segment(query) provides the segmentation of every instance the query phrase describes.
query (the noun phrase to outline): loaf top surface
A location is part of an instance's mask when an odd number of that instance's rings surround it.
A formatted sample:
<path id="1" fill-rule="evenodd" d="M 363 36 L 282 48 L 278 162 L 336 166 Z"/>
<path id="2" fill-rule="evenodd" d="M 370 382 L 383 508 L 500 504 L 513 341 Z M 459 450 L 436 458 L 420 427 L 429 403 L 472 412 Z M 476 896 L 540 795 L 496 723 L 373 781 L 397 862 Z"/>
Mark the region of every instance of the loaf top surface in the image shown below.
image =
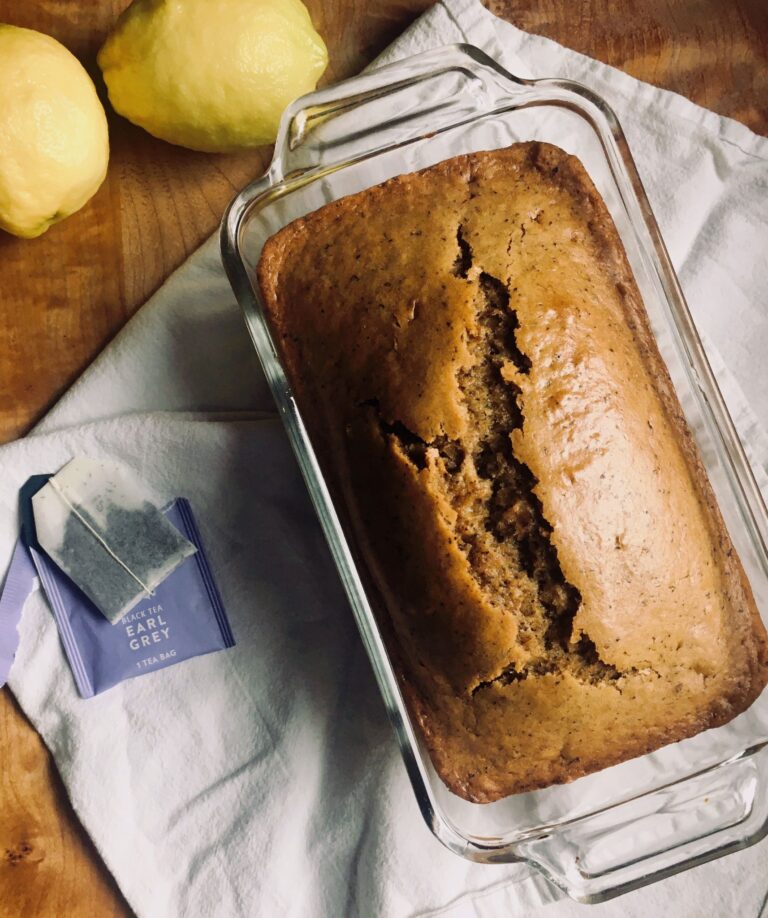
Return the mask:
<path id="1" fill-rule="evenodd" d="M 570 779 L 724 722 L 749 705 L 767 681 L 765 633 L 658 351 L 610 215 L 578 160 L 547 144 L 529 143 L 455 158 L 335 202 L 291 224 L 267 242 L 259 266 L 259 280 L 275 338 L 325 475 L 393 627 L 393 652 L 401 669 L 405 697 L 424 734 L 437 769 L 452 790 L 479 802 Z"/>

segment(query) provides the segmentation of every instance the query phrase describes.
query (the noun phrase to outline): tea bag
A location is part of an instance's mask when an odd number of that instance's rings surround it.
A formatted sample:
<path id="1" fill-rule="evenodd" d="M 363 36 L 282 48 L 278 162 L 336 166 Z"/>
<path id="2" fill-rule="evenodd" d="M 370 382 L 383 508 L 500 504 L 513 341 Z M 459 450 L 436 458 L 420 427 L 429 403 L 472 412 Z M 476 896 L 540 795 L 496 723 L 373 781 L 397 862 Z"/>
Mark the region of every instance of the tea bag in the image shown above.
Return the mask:
<path id="1" fill-rule="evenodd" d="M 155 588 L 189 556 L 197 550 L 142 494 L 140 485 L 129 470 L 118 464 L 76 457 L 60 470 L 32 499 L 37 540 L 40 546 L 86 595 L 113 625 L 142 599 L 153 595 Z"/>

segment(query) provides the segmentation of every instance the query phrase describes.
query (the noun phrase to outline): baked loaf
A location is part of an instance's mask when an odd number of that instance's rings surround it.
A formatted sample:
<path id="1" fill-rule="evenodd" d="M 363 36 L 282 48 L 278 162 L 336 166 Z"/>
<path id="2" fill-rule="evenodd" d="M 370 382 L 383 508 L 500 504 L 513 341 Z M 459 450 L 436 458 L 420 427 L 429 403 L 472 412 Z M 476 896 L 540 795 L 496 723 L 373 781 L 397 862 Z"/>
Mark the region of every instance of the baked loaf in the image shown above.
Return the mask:
<path id="1" fill-rule="evenodd" d="M 550 144 L 524 143 L 502 150 L 457 157 L 332 203 L 281 230 L 264 247 L 257 275 L 277 345 L 329 485 L 392 626 L 391 646 L 411 713 L 421 727 L 437 771 L 452 791 L 477 803 L 570 780 L 728 721 L 755 700 L 768 678 L 766 635 L 659 353 L 612 219 L 579 161 Z"/>

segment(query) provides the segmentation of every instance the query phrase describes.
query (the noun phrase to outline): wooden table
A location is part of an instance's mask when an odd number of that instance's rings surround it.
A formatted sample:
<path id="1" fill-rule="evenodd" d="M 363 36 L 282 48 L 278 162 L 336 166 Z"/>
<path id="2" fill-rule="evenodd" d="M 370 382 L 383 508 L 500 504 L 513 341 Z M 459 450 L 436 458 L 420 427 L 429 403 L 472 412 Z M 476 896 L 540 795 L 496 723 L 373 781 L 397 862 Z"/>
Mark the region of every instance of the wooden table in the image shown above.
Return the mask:
<path id="1" fill-rule="evenodd" d="M 68 386 L 169 273 L 213 231 L 227 202 L 240 187 L 263 170 L 270 151 L 265 149 L 242 155 L 203 155 L 163 144 L 111 113 L 110 122 L 112 153 L 108 179 L 93 200 L 79 213 L 33 241 L 17 240 L 0 232 L 0 442 L 22 436 Z M 739 120 L 758 132 L 768 133 L 768 8 L 765 0 L 485 0 L 490 9 L 523 28 L 547 36 Z M 72 811 L 49 755 L 6 689 L 0 695 L 0 917 L 121 916 L 131 914 Z M 325 80 L 337 80 L 357 72 L 432 2 L 426 0 L 307 0 L 314 22 L 328 43 L 331 61 Z M 127 0 L 0 0 L 0 20 L 49 32 L 70 48 L 96 77 L 95 53 Z"/>

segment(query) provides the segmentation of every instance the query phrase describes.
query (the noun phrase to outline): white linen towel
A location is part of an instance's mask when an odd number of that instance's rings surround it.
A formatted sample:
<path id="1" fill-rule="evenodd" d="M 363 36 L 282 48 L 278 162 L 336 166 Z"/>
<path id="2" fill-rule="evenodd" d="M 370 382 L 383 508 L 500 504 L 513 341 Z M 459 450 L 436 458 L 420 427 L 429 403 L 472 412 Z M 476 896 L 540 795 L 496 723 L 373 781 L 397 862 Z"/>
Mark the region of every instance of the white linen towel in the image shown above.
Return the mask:
<path id="1" fill-rule="evenodd" d="M 159 503 L 179 495 L 190 497 L 237 641 L 237 647 L 126 682 L 89 701 L 79 699 L 50 613 L 39 590 L 27 601 L 10 687 L 51 750 L 77 813 L 138 916 L 156 916 L 356 915 L 599 916 L 757 916 L 763 902 L 768 842 L 600 906 L 576 906 L 523 866 L 472 866 L 439 846 L 422 823 L 356 629 L 285 439 L 221 267 L 214 238 L 176 272 L 30 436 L 0 450 L 0 571 L 9 562 L 18 530 L 16 492 L 30 474 L 54 471 L 74 454 L 118 459 L 135 468 Z M 768 259 L 765 213 L 768 178 L 768 142 L 736 123 L 490 16 L 476 0 L 442 0 L 390 47 L 382 62 L 453 41 L 474 42 L 520 76 L 558 76 L 581 80 L 606 97 L 619 114 L 699 328 L 721 353 L 711 352 L 722 387 L 767 494 L 768 414 L 768 315 L 763 276 Z"/>

